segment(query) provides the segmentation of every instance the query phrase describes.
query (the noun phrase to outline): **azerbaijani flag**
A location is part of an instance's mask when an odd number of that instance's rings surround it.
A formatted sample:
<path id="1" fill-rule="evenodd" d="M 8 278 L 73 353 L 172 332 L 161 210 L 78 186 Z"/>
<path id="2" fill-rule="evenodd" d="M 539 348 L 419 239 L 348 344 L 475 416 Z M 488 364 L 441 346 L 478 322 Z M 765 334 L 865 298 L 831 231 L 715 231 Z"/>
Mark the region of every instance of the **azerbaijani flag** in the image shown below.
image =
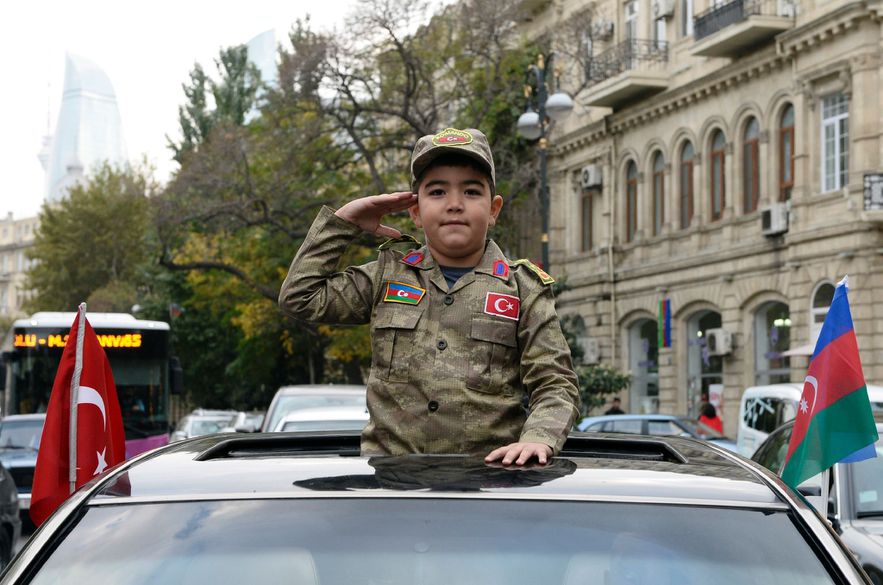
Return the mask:
<path id="1" fill-rule="evenodd" d="M 788 450 L 781 476 L 784 482 L 794 488 L 807 479 L 829 468 L 839 462 L 854 462 L 876 456 L 875 444 L 878 435 L 868 397 L 847 296 L 848 276 L 844 278 L 837 286 L 809 365 Z"/>
<path id="2" fill-rule="evenodd" d="M 423 297 L 426 291 L 421 288 L 394 281 L 389 281 L 386 290 L 384 297 L 384 302 L 394 302 L 408 304 L 418 304 Z"/>

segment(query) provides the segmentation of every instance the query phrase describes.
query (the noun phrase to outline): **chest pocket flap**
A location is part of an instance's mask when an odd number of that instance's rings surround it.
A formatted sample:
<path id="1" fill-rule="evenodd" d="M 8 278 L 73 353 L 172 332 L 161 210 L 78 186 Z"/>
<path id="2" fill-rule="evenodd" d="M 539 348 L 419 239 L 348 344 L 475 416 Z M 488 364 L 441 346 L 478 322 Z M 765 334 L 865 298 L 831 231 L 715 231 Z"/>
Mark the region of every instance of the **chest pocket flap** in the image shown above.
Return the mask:
<path id="1" fill-rule="evenodd" d="M 476 316 L 472 318 L 470 338 L 493 343 L 515 348 L 517 344 L 517 322 L 481 316 Z"/>
<path id="2" fill-rule="evenodd" d="M 376 316 L 373 322 L 375 329 L 406 329 L 411 330 L 415 329 L 424 309 L 400 304 L 395 304 L 395 306 L 382 306 L 378 308 Z"/>

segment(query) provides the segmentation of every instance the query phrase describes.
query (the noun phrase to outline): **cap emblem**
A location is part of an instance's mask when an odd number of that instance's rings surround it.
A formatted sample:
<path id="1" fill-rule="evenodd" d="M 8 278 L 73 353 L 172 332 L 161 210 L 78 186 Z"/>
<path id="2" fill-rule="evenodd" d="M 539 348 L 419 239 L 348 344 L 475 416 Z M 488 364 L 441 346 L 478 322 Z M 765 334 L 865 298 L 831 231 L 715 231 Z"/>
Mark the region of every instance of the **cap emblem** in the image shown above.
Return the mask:
<path id="1" fill-rule="evenodd" d="M 470 133 L 460 130 L 452 128 L 447 128 L 433 136 L 432 141 L 433 145 L 438 146 L 465 145 L 473 143 L 473 138 Z"/>

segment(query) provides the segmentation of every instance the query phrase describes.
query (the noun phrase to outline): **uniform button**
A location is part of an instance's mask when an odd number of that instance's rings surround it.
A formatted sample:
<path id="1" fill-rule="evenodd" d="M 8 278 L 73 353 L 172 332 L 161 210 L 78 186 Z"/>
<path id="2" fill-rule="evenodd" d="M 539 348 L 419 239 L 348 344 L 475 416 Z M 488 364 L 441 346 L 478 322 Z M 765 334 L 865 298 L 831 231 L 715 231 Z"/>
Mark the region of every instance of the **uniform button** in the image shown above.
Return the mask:
<path id="1" fill-rule="evenodd" d="M 431 412 L 435 412 L 438 410 L 439 406 L 438 402 L 433 400 L 428 402 L 428 410 Z"/>
<path id="2" fill-rule="evenodd" d="M 445 295 L 444 300 L 444 304 L 446 305 L 450 305 L 454 302 L 454 298 L 450 295 Z"/>
<path id="3" fill-rule="evenodd" d="M 447 343 L 445 340 L 439 340 L 437 344 L 438 349 L 441 350 L 445 350 L 448 344 Z"/>

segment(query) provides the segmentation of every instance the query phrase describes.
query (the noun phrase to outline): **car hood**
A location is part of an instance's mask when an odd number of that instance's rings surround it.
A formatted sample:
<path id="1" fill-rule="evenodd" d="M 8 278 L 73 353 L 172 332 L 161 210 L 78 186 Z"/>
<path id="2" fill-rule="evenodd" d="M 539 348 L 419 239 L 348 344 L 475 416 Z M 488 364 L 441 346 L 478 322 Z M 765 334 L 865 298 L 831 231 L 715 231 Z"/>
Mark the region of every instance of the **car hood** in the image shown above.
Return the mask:
<path id="1" fill-rule="evenodd" d="M 872 565 L 883 570 L 883 518 L 879 519 L 858 519 L 842 526 L 842 539 L 852 551 L 856 554 L 862 565 Z"/>

